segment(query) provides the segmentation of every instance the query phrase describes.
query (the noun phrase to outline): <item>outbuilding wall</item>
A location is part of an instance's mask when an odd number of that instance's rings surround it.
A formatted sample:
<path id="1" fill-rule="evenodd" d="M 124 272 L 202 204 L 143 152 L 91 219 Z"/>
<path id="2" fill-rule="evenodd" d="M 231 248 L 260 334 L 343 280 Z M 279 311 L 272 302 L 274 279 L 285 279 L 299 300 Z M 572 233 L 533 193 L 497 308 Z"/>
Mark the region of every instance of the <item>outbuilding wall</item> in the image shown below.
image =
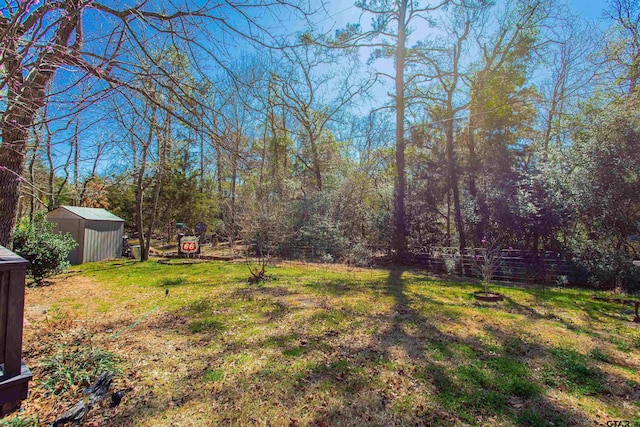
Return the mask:
<path id="1" fill-rule="evenodd" d="M 54 232 L 62 234 L 69 233 L 78 244 L 69 254 L 68 257 L 69 262 L 73 265 L 81 264 L 83 262 L 84 244 L 85 239 L 84 224 L 85 220 L 80 218 L 67 217 L 55 215 L 57 216 L 48 215 L 47 219 L 54 225 Z"/>
<path id="2" fill-rule="evenodd" d="M 84 239 L 83 262 L 91 262 L 111 258 L 115 258 L 121 256 L 122 248 L 122 239 L 124 232 L 124 222 L 101 221 L 85 220 Z"/>
<path id="3" fill-rule="evenodd" d="M 124 221 L 103 210 L 93 210 L 85 208 L 76 208 L 63 206 L 48 213 L 46 218 L 53 224 L 55 233 L 69 233 L 79 245 L 71 251 L 68 257 L 69 262 L 73 265 L 81 264 L 85 262 L 92 262 L 121 256 L 122 248 L 122 238 L 124 234 Z M 68 209 L 76 210 L 86 216 L 80 216 Z M 98 219 L 86 219 L 93 216 Z M 99 219 L 106 217 L 108 219 Z"/>

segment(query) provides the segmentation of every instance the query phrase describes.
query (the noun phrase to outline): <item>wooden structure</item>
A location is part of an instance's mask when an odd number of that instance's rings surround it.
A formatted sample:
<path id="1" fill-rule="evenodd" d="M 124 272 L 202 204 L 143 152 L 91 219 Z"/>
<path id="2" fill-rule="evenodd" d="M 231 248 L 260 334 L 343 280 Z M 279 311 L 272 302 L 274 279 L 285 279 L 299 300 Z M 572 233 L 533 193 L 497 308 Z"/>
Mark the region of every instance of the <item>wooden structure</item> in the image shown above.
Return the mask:
<path id="1" fill-rule="evenodd" d="M 54 231 L 62 233 L 69 233 L 79 245 L 69 253 L 69 262 L 74 265 L 122 256 L 122 246 L 124 231 L 124 220 L 103 209 L 68 206 L 61 206 L 47 214 L 47 220 L 55 225 Z"/>
<path id="2" fill-rule="evenodd" d="M 20 407 L 20 402 L 28 397 L 28 384 L 33 375 L 21 359 L 24 313 L 25 276 L 28 262 L 0 245 L 0 362 L 2 369 L 0 377 L 0 417 Z"/>

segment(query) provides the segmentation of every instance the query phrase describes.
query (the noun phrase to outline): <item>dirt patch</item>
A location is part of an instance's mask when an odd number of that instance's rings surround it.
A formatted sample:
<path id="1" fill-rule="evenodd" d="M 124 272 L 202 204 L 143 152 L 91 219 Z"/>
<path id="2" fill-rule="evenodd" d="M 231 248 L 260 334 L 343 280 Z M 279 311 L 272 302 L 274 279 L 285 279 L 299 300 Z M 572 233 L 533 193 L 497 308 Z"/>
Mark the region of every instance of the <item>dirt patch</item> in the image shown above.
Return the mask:
<path id="1" fill-rule="evenodd" d="M 328 309 L 329 307 L 325 299 L 307 296 L 297 295 L 291 295 L 283 298 L 279 298 L 279 301 L 286 306 L 290 308 L 304 308 L 308 309 L 315 308 L 319 308 Z"/>

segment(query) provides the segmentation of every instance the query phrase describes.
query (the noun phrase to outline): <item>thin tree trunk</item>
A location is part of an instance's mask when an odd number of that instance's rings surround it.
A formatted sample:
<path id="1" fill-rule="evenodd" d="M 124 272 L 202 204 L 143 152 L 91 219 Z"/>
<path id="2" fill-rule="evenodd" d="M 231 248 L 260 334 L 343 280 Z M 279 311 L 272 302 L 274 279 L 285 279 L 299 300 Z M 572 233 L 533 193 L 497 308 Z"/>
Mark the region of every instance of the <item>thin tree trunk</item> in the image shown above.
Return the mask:
<path id="1" fill-rule="evenodd" d="M 76 117 L 75 132 L 72 144 L 72 148 L 74 152 L 74 173 L 73 177 L 74 197 L 74 201 L 73 206 L 80 206 L 79 193 L 79 155 L 79 117 Z"/>
<path id="2" fill-rule="evenodd" d="M 313 159 L 313 170 L 316 182 L 316 187 L 319 192 L 323 191 L 322 190 L 322 179 L 320 163 L 317 145 L 316 143 L 316 139 L 311 130 L 309 132 L 309 140 L 311 147 Z"/>
<path id="3" fill-rule="evenodd" d="M 148 253 L 146 250 L 143 222 L 144 182 L 144 174 L 146 170 L 147 152 L 149 147 L 145 147 L 143 150 L 141 162 L 138 172 L 136 187 L 136 226 L 139 237 L 139 241 L 141 254 L 141 261 L 145 261 L 148 260 Z"/>
<path id="4" fill-rule="evenodd" d="M 151 216 L 148 227 L 148 238 L 146 241 L 146 253 L 149 254 L 151 237 L 153 231 L 157 220 L 157 215 L 159 200 L 163 179 L 166 154 L 168 143 L 171 133 L 171 118 L 170 116 L 166 118 L 164 129 L 162 133 L 162 138 L 158 138 L 158 162 L 155 177 L 155 183 L 152 206 Z"/>
<path id="5" fill-rule="evenodd" d="M 217 173 L 218 195 L 222 197 L 223 187 L 223 169 L 222 154 L 222 150 L 220 147 L 216 147 L 216 165 Z"/>
<path id="6" fill-rule="evenodd" d="M 136 226 L 139 238 L 141 257 L 141 261 L 147 261 L 149 257 L 148 245 L 146 244 L 144 232 L 143 219 L 144 197 L 144 177 L 146 170 L 148 154 L 153 138 L 157 110 L 153 106 L 147 141 L 143 145 L 138 172 L 135 195 L 136 197 Z"/>

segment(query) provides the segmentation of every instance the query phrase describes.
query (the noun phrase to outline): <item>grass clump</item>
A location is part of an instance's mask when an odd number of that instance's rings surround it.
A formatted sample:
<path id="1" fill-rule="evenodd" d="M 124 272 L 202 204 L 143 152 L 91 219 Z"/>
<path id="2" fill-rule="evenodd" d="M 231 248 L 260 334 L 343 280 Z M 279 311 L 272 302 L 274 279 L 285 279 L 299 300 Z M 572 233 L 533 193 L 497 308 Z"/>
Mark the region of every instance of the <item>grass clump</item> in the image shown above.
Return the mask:
<path id="1" fill-rule="evenodd" d="M 80 347 L 73 349 L 65 348 L 60 348 L 58 352 L 51 356 L 45 358 L 40 362 L 40 367 L 43 371 L 41 376 L 42 380 L 42 386 L 49 394 L 56 395 L 62 394 L 74 389 L 88 386 L 94 381 L 97 376 L 106 371 L 118 371 L 118 361 L 116 357 L 113 353 L 96 348 L 86 347 Z"/>
<path id="2" fill-rule="evenodd" d="M 28 417 L 22 418 L 19 416 L 14 416 L 16 417 L 0 420 L 0 427 L 38 427 L 40 424 L 37 418 Z"/>
<path id="3" fill-rule="evenodd" d="M 188 282 L 186 278 L 184 277 L 167 277 L 169 278 L 164 278 L 159 281 L 159 286 L 167 288 L 168 287 L 172 287 L 186 285 Z"/>
<path id="4" fill-rule="evenodd" d="M 227 329 L 223 321 L 216 317 L 206 317 L 201 319 L 193 321 L 189 327 L 190 331 L 194 333 L 205 332 L 214 332 L 212 333 L 222 332 Z"/>
<path id="5" fill-rule="evenodd" d="M 609 362 L 609 355 L 604 352 L 599 348 L 594 348 L 589 352 L 589 356 L 595 360 L 603 362 Z"/>

